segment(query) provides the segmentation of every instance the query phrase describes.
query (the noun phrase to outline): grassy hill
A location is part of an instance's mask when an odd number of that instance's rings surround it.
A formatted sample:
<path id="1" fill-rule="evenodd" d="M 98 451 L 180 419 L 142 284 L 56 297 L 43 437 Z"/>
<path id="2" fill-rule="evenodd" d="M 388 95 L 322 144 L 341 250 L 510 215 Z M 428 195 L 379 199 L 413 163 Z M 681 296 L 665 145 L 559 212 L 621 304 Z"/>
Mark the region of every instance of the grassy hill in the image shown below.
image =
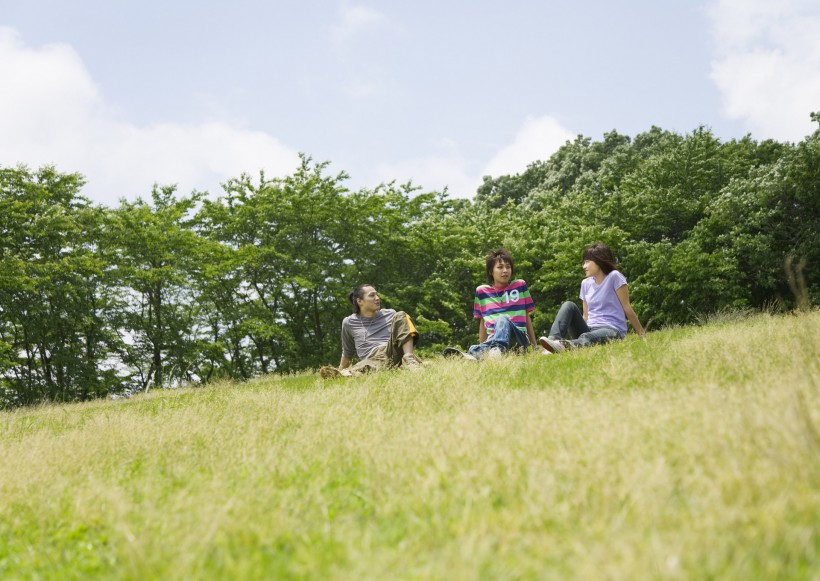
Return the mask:
<path id="1" fill-rule="evenodd" d="M 665 330 L 613 344 L 552 356 L 533 354 L 480 363 L 435 359 L 421 372 L 393 371 L 361 378 L 324 382 L 315 375 L 264 378 L 250 383 L 148 393 L 131 399 L 0 412 L 0 579 L 238 579 L 277 578 L 392 579 L 566 579 L 818 579 L 820 569 L 820 311 L 801 315 L 728 317 L 696 327 Z"/>

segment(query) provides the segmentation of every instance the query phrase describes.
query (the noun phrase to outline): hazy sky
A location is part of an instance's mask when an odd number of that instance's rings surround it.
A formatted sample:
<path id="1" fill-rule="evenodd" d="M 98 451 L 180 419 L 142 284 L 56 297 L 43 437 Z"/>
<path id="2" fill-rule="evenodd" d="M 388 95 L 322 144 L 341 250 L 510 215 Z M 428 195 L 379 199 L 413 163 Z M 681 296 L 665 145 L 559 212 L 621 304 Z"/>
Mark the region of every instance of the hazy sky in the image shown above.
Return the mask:
<path id="1" fill-rule="evenodd" d="M 561 144 L 579 134 L 598 140 L 610 129 L 632 136 L 656 126 L 686 134 L 704 124 L 724 141 L 751 133 L 754 138 L 799 141 L 815 129 L 808 115 L 820 107 L 820 0 L 466 1 L 284 0 L 176 1 L 0 0 L 0 166 L 56 164 L 60 171 L 84 173 L 88 181 L 83 195 L 112 206 L 121 198 L 149 197 L 152 183 L 177 184 L 182 194 L 198 189 L 221 194 L 220 182 L 244 172 L 286 176 L 297 167 L 299 151 L 331 164 L 329 173 L 348 172 L 348 188 L 374 187 L 384 181 L 413 182 L 427 191 L 448 187 L 453 197 L 472 197 L 482 176 L 518 173 L 534 160 L 547 159 Z"/>

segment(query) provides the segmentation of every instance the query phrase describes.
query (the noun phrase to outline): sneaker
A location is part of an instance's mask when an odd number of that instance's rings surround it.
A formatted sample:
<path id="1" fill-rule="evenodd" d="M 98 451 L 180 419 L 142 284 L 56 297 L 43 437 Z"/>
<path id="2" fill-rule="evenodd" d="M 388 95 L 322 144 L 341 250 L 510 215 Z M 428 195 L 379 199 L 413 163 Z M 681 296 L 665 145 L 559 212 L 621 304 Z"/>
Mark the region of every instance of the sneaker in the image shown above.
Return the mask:
<path id="1" fill-rule="evenodd" d="M 464 353 L 456 348 L 450 347 L 446 347 L 442 353 L 445 358 L 459 358 L 463 357 Z"/>
<path id="2" fill-rule="evenodd" d="M 566 348 L 560 340 L 553 337 L 539 337 L 539 344 L 547 351 L 553 353 L 558 353 L 563 352 Z"/>
<path id="3" fill-rule="evenodd" d="M 461 358 L 473 361 L 477 361 L 478 359 L 471 355 L 456 348 L 448 347 L 443 350 L 443 357 L 450 359 Z"/>
<path id="4" fill-rule="evenodd" d="M 483 358 L 488 359 L 498 359 L 503 356 L 503 352 L 497 347 L 493 347 L 484 352 Z"/>
<path id="5" fill-rule="evenodd" d="M 419 358 L 413 353 L 406 353 L 402 358 L 402 367 L 406 369 L 417 370 L 422 369 L 423 364 Z"/>

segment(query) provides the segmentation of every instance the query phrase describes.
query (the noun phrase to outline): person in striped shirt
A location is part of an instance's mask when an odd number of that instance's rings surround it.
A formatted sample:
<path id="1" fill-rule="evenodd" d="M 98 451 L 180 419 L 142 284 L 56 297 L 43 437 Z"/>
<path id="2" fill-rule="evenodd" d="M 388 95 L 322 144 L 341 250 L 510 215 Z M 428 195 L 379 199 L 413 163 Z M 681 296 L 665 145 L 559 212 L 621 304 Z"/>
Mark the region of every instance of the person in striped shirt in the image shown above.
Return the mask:
<path id="1" fill-rule="evenodd" d="M 480 285 L 476 289 L 473 313 L 474 318 L 480 319 L 479 332 L 479 343 L 470 347 L 465 355 L 453 347 L 445 349 L 445 356 L 461 355 L 470 359 L 480 359 L 484 357 L 496 357 L 518 345 L 526 351 L 529 346 L 537 345 L 530 314 L 536 308 L 525 281 L 521 279 L 513 279 L 513 259 L 505 249 L 501 248 L 489 253 L 486 258 L 486 270 L 489 284 Z"/>

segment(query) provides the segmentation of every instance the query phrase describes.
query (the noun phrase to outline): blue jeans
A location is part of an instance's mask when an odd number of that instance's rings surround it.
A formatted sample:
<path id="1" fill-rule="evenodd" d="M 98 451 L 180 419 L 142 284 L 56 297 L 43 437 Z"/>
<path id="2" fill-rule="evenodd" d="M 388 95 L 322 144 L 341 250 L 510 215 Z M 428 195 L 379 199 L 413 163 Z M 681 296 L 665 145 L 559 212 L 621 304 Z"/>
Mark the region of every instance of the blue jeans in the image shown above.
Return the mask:
<path id="1" fill-rule="evenodd" d="M 479 359 L 484 352 L 494 347 L 498 348 L 503 352 L 513 347 L 517 344 L 527 348 L 530 343 L 527 334 L 521 330 L 513 323 L 509 317 L 505 315 L 501 315 L 496 319 L 494 329 L 494 334 L 481 344 L 473 345 L 468 349 L 468 353 Z"/>
<path id="2" fill-rule="evenodd" d="M 581 311 L 575 303 L 568 301 L 562 304 L 555 319 L 550 331 L 550 336 L 559 339 L 569 339 L 572 345 L 578 347 L 588 346 L 593 344 L 602 343 L 621 338 L 619 331 L 611 327 L 602 326 L 598 327 L 589 327 Z"/>

